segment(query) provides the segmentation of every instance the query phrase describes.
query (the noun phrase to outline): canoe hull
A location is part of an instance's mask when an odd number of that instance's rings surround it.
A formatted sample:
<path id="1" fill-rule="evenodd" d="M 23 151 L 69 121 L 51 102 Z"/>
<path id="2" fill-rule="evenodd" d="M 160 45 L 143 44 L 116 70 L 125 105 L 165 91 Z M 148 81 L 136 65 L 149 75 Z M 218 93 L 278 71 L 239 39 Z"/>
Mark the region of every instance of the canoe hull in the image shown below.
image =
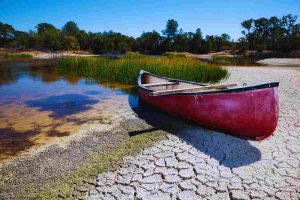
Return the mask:
<path id="1" fill-rule="evenodd" d="M 139 86 L 139 95 L 142 101 L 153 106 L 158 108 L 167 113 L 174 116 L 189 120 L 202 126 L 241 137 L 256 140 L 262 140 L 272 135 L 277 126 L 278 118 L 278 112 L 279 108 L 278 103 L 278 91 L 277 87 L 271 87 L 253 90 L 224 93 L 198 94 L 179 94 L 160 96 L 150 96 L 150 91 Z"/>

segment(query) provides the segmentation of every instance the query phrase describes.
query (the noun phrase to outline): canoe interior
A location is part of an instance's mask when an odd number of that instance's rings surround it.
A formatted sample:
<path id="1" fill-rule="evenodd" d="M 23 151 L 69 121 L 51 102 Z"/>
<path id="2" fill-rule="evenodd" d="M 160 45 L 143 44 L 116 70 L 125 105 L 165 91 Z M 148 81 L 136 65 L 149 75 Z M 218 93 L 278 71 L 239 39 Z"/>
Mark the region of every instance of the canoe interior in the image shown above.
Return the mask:
<path id="1" fill-rule="evenodd" d="M 235 84 L 228 84 L 227 88 L 207 89 L 204 90 L 200 89 L 199 91 L 199 86 L 212 86 L 205 84 L 192 82 L 158 76 L 142 70 L 141 69 L 138 81 L 138 86 L 151 92 L 160 92 L 166 90 L 178 90 L 176 89 L 182 90 L 177 94 L 205 94 L 222 93 L 243 92 L 253 90 L 257 90 L 267 88 L 279 87 L 279 82 L 272 82 L 249 86 L 243 84 L 243 86 L 239 86 Z M 176 84 L 172 84 L 157 86 L 157 84 L 162 82 L 165 83 L 169 81 L 169 82 L 174 81 L 178 83 Z M 156 86 L 144 86 L 144 84 L 155 84 Z M 189 88 L 189 89 L 188 91 L 181 89 L 187 89 L 185 88 Z M 193 87 L 195 87 L 195 90 L 191 89 Z"/>
<path id="2" fill-rule="evenodd" d="M 195 87 L 195 90 L 189 90 L 189 92 L 197 91 L 197 87 L 201 86 L 205 86 L 205 84 L 196 83 L 192 83 L 180 81 L 175 80 L 177 81 L 176 84 L 169 85 L 155 86 L 147 86 L 147 89 L 154 91 L 159 91 L 168 90 L 179 89 L 190 88 Z M 174 80 L 165 78 L 159 77 L 157 77 L 147 73 L 143 73 L 141 76 L 141 83 L 142 85 L 147 84 L 163 83 L 168 81 L 172 81 Z"/>

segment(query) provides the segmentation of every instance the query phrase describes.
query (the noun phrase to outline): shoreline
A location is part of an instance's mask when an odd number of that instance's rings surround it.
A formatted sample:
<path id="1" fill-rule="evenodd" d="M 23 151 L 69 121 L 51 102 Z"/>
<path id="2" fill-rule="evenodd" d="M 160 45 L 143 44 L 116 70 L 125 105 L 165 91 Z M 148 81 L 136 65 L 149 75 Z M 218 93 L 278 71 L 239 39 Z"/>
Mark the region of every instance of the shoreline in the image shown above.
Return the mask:
<path id="1" fill-rule="evenodd" d="M 32 50 L 26 51 L 21 51 L 17 52 L 0 49 L 0 56 L 6 54 L 21 54 L 19 55 L 25 54 L 30 55 L 33 57 L 30 59 L 53 59 L 71 57 L 108 57 L 119 58 L 126 54 L 113 54 L 115 53 L 107 54 L 92 54 L 91 52 L 85 51 L 51 51 L 53 52 L 45 51 L 39 51 L 35 50 L 31 51 Z M 266 58 L 268 59 L 263 59 L 256 61 L 255 62 L 255 63 L 260 64 L 264 66 L 277 66 L 284 67 L 282 66 L 293 67 L 300 67 L 300 58 Z M 234 56 L 226 51 L 223 52 L 221 52 L 202 54 L 194 54 L 186 52 L 178 52 L 178 54 L 181 54 L 188 58 L 191 58 L 200 60 L 205 62 L 209 62 L 212 61 L 214 55 L 219 55 L 228 57 L 232 57 Z M 154 55 L 147 55 L 152 57 Z M 240 66 L 244 66 L 242 65 L 237 65 Z M 157 56 L 161 56 L 163 55 L 159 55 Z M 252 65 L 250 66 L 254 66 L 256 65 Z M 171 53 L 173 52 L 168 52 Z"/>
<path id="2" fill-rule="evenodd" d="M 140 119 L 135 116 L 128 106 L 120 105 L 122 110 L 113 115 L 110 123 L 88 124 L 84 124 L 78 132 L 68 137 L 63 144 L 54 144 L 48 145 L 32 150 L 30 155 L 18 157 L 0 166 L 0 197 L 7 199 L 32 198 L 47 197 L 49 190 L 53 192 L 53 188 L 57 188 L 61 191 L 64 184 L 68 185 L 66 194 L 68 196 L 77 191 L 71 186 L 74 184 L 79 185 L 84 183 L 83 179 L 88 179 L 89 176 L 94 175 L 91 171 L 98 171 L 115 168 L 122 157 L 131 154 L 154 143 L 154 142 L 164 138 L 164 134 L 160 131 L 134 137 L 128 136 L 128 131 L 133 130 L 150 128 L 150 126 Z M 102 157 L 117 150 L 120 150 L 109 156 L 109 159 Z M 123 145 L 129 145 L 129 147 L 124 149 L 118 149 Z M 86 167 L 91 169 L 85 172 Z M 51 195 L 57 195 L 56 192 L 50 194 Z M 52 196 L 52 198 L 57 198 L 57 196 Z"/>

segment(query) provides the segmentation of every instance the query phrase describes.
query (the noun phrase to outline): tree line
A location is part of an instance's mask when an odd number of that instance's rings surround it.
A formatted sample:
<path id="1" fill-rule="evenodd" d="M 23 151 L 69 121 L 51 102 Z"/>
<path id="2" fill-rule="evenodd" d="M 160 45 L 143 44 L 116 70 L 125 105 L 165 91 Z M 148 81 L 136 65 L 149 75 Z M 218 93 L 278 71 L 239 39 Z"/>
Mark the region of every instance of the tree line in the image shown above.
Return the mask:
<path id="1" fill-rule="evenodd" d="M 243 36 L 238 41 L 234 42 L 227 33 L 219 35 L 207 35 L 204 37 L 200 28 L 193 32 L 185 32 L 179 28 L 178 22 L 173 19 L 168 20 L 166 24 L 166 28 L 160 33 L 156 31 L 148 32 L 143 32 L 137 39 L 123 34 L 111 31 L 98 32 L 94 33 L 85 31 L 80 29 L 75 22 L 69 21 L 60 29 L 49 23 L 41 23 L 36 26 L 34 30 L 26 32 L 15 30 L 13 26 L 0 22 L 0 47 L 6 47 L 22 49 L 59 50 L 87 50 L 97 54 L 104 53 L 124 53 L 128 51 L 137 51 L 148 54 L 159 54 L 172 51 L 198 53 L 204 53 L 228 50 L 237 50 L 241 51 L 250 50 L 258 51 L 269 50 L 288 52 L 300 49 L 300 25 L 297 21 L 297 16 L 291 15 L 286 15 L 279 19 L 276 17 L 255 19 L 250 19 L 240 23 L 244 29 L 242 32 Z"/>
<path id="2" fill-rule="evenodd" d="M 241 24 L 244 29 L 241 33 L 245 36 L 239 39 L 239 43 L 240 49 L 257 50 L 255 51 L 270 50 L 281 52 L 290 52 L 296 50 L 300 50 L 300 25 L 297 21 L 297 16 L 289 14 L 280 18 L 275 17 L 275 16 L 268 19 L 263 17 L 255 20 L 251 19 L 243 21 Z"/>

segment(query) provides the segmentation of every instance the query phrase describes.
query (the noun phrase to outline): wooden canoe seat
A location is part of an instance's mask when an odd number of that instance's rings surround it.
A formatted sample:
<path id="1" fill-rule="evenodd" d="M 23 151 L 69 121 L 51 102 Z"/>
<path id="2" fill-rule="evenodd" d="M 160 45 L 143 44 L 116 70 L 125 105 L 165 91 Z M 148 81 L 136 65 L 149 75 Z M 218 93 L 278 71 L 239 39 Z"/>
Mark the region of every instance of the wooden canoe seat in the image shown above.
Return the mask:
<path id="1" fill-rule="evenodd" d="M 175 81 L 171 81 L 173 82 L 166 82 L 154 83 L 146 84 L 142 84 L 143 87 L 154 87 L 159 86 L 174 85 L 179 84 L 179 82 Z"/>
<path id="2" fill-rule="evenodd" d="M 230 87 L 234 87 L 238 84 L 221 84 L 217 85 L 213 85 L 201 86 L 187 88 L 183 88 L 177 89 L 167 90 L 155 91 L 150 93 L 150 96 L 157 96 L 173 94 L 180 92 L 182 92 L 194 90 L 200 91 L 203 90 L 220 89 L 222 89 Z"/>

